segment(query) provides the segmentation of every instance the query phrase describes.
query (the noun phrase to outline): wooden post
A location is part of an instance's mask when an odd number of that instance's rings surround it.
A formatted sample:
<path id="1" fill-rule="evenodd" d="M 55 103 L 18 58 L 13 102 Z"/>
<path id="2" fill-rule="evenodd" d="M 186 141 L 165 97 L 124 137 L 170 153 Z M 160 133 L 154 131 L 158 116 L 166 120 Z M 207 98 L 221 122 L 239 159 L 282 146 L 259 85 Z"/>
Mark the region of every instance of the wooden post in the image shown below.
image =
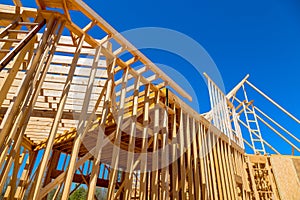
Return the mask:
<path id="1" fill-rule="evenodd" d="M 199 161 L 200 170 L 201 184 L 201 197 L 204 199 L 208 199 L 208 193 L 209 195 L 208 186 L 208 177 L 207 177 L 205 156 L 203 140 L 202 141 L 203 129 L 203 125 L 200 123 L 198 123 L 197 130 L 197 134 L 196 136 L 198 149 Z"/>
<path id="2" fill-rule="evenodd" d="M 140 200 L 146 200 L 147 198 L 147 194 L 146 192 L 148 188 L 147 187 L 147 149 L 148 137 L 149 109 L 150 104 L 149 100 L 150 90 L 150 84 L 149 84 L 145 86 L 144 105 L 144 111 L 143 124 L 142 143 L 142 148 L 141 152 L 142 156 L 140 158 L 141 161 L 140 162 L 141 167 L 140 170 L 141 172 L 140 177 Z"/>
<path id="3" fill-rule="evenodd" d="M 186 171 L 185 154 L 186 154 L 185 149 L 184 132 L 184 114 L 182 109 L 180 109 L 180 116 L 179 133 L 179 143 L 180 159 L 179 157 L 180 166 L 179 164 L 180 170 L 180 187 L 181 199 L 185 199 L 187 198 L 186 189 Z"/>
<path id="4" fill-rule="evenodd" d="M 217 184 L 216 169 L 214 164 L 213 151 L 213 144 L 211 138 L 212 134 L 213 134 L 210 129 L 209 129 L 207 133 L 207 144 L 209 160 L 209 164 L 211 172 L 213 194 L 214 194 L 214 199 L 219 199 Z"/>
<path id="5" fill-rule="evenodd" d="M 193 156 L 193 161 L 192 165 L 193 165 L 192 169 L 194 174 L 194 180 L 195 195 L 195 199 L 201 199 L 201 188 L 199 171 L 200 167 L 198 164 L 199 159 L 200 161 L 200 157 L 198 154 L 198 148 L 200 148 L 197 144 L 197 136 L 196 129 L 197 123 L 194 118 L 192 118 L 191 133 L 192 150 Z"/>
<path id="6" fill-rule="evenodd" d="M 103 144 L 103 139 L 104 139 L 103 135 L 105 134 L 105 127 L 103 126 L 105 123 L 109 107 L 105 107 L 107 108 L 103 111 L 101 118 L 100 126 L 97 128 L 99 129 L 97 139 L 95 150 L 96 154 L 93 161 L 92 170 L 90 177 L 88 192 L 87 199 L 91 199 L 94 198 L 94 197 L 99 170 L 101 162 L 100 162 Z M 94 57 L 93 70 L 91 71 L 91 75 L 89 80 L 91 81 L 90 84 L 92 85 L 95 77 L 98 64 L 98 60 L 100 59 L 101 46 L 97 48 L 95 58 Z M 113 67 L 111 67 L 111 68 L 108 79 L 112 79 L 112 71 Z M 104 106 L 108 106 L 108 103 L 107 105 Z M 107 94 L 109 93 L 108 91 Z"/>
<path id="7" fill-rule="evenodd" d="M 125 68 L 124 71 L 122 79 L 122 86 L 120 100 L 119 109 L 117 112 L 117 125 L 116 129 L 115 140 L 113 146 L 112 158 L 111 163 L 111 170 L 109 178 L 108 194 L 107 195 L 108 199 L 113 199 L 114 197 L 114 192 L 116 184 L 118 170 L 119 156 L 119 151 L 121 139 L 124 111 L 125 101 L 127 89 L 127 85 L 129 68 Z"/>
<path id="8" fill-rule="evenodd" d="M 216 176 L 217 183 L 218 187 L 216 189 L 218 193 L 218 195 L 220 199 L 224 199 L 223 195 L 222 191 L 226 188 L 220 187 L 222 184 L 221 180 L 220 167 L 218 161 L 218 154 L 216 148 L 217 144 L 216 137 L 214 133 L 211 133 L 210 135 L 211 145 L 213 157 L 214 165 Z"/>
<path id="9" fill-rule="evenodd" d="M 71 158 L 67 175 L 64 189 L 62 199 L 67 199 L 69 195 L 69 193 L 75 170 L 75 162 L 78 155 L 79 146 L 78 148 L 77 152 L 76 150 L 74 154 L 72 150 L 72 154 Z M 76 67 L 78 60 L 80 56 L 81 51 L 85 37 L 85 34 L 83 34 L 80 39 L 78 46 L 76 47 L 76 51 L 73 58 L 69 73 L 67 81 L 65 87 L 66 85 L 65 91 L 67 91 L 69 90 L 72 79 L 75 72 Z M 61 102 L 65 102 L 67 95 L 64 95 L 63 98 L 64 100 Z M 60 120 L 61 114 L 59 112 L 58 117 Z M 62 109 L 64 108 L 62 105 Z M 71 166 L 71 171 L 70 169 Z"/>
<path id="10" fill-rule="evenodd" d="M 152 173 L 151 180 L 151 199 L 155 200 L 159 198 L 158 195 L 159 190 L 158 187 L 159 178 L 158 175 L 158 144 L 159 124 L 160 122 L 159 117 L 160 113 L 158 112 L 160 111 L 159 106 L 159 92 L 155 92 L 155 103 L 153 120 L 154 124 L 153 131 L 154 131 L 153 136 L 153 144 L 152 161 L 151 165 L 152 163 L 151 175 Z"/>
<path id="11" fill-rule="evenodd" d="M 230 185 L 231 184 L 229 180 L 229 174 L 227 162 L 227 158 L 225 157 L 225 153 L 226 153 L 224 149 L 224 141 L 220 140 L 220 145 L 221 159 L 222 161 L 225 174 L 225 183 L 227 187 L 226 188 L 228 199 L 232 199 L 233 198 Z"/>
<path id="12" fill-rule="evenodd" d="M 127 165 L 125 177 L 125 181 L 123 181 L 127 184 L 125 186 L 124 199 L 130 199 L 132 191 L 132 185 L 134 173 L 133 175 L 134 152 L 135 145 L 136 127 L 137 120 L 138 100 L 139 94 L 140 80 L 140 76 L 136 79 L 135 80 L 134 87 L 133 102 L 132 109 L 131 124 L 130 131 L 128 148 Z"/>
<path id="13" fill-rule="evenodd" d="M 172 148 L 171 146 L 172 159 L 173 163 L 171 165 L 171 183 L 172 189 L 171 187 L 172 194 L 172 198 L 175 200 L 179 200 L 179 183 L 178 168 L 178 164 L 177 159 L 178 161 L 177 154 L 177 143 L 178 145 L 177 136 L 177 124 L 176 115 L 177 117 L 176 107 L 174 103 L 173 106 L 172 104 L 173 108 L 174 115 L 172 117 L 172 123 L 171 121 L 172 127 Z"/>
<path id="14" fill-rule="evenodd" d="M 169 174 L 169 159 L 170 153 L 168 141 L 169 134 L 168 121 L 168 114 L 167 110 L 163 110 L 162 118 L 163 116 L 162 123 L 162 128 L 161 132 L 162 136 L 162 145 L 161 160 L 160 162 L 162 163 L 161 176 L 161 193 L 160 199 L 169 199 L 169 187 L 170 183 Z M 165 104 L 168 106 L 168 103 Z"/>
<path id="15" fill-rule="evenodd" d="M 212 181 L 211 168 L 209 158 L 209 153 L 210 155 L 209 149 L 207 143 L 207 134 L 209 134 L 210 127 L 209 129 L 208 127 L 208 131 L 204 125 L 201 126 L 202 132 L 201 137 L 203 149 L 203 156 L 205 157 L 204 162 L 206 178 L 207 178 L 207 182 L 208 198 L 210 199 L 214 198 L 213 186 Z"/>

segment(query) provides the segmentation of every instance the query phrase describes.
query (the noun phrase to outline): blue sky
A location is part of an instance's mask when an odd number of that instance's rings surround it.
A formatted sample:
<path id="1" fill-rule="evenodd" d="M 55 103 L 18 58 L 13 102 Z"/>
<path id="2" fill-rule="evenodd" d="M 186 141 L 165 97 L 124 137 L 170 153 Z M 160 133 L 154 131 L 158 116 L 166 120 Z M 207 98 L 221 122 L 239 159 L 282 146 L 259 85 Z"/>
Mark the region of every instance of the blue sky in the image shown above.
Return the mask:
<path id="1" fill-rule="evenodd" d="M 213 59 L 221 72 L 227 91 L 231 89 L 234 85 L 248 73 L 251 75 L 251 80 L 271 96 L 300 117 L 300 111 L 297 107 L 299 96 L 300 79 L 298 77 L 300 73 L 300 11 L 300 2 L 295 0 L 289 0 L 283 1 L 275 0 L 257 1 L 259 0 L 247 1 L 232 0 L 228 1 L 214 0 L 201 1 L 197 0 L 177 1 L 161 1 L 157 0 L 140 2 L 136 0 L 129 1 L 96 1 L 88 0 L 86 2 L 114 27 L 120 32 L 135 28 L 144 27 L 160 27 L 172 29 L 183 33 L 191 37 L 201 44 L 207 51 Z M 171 60 L 166 59 L 166 64 L 177 67 Z M 157 58 L 149 56 L 155 62 Z"/>
<path id="2" fill-rule="evenodd" d="M 299 104 L 300 95 L 299 91 L 300 87 L 300 2 L 296 0 L 254 0 L 250 1 L 232 0 L 227 1 L 219 0 L 209 0 L 163 1 L 159 0 L 145 1 L 132 0 L 128 1 L 115 0 L 111 1 L 105 0 L 86 0 L 85 2 L 116 29 L 120 32 L 136 28 L 147 27 L 158 27 L 171 29 L 182 33 L 192 38 L 204 47 L 216 64 L 222 76 L 224 83 L 227 92 L 247 74 L 250 73 L 250 81 L 261 89 L 297 117 L 300 118 L 300 111 Z M 196 72 L 187 66 L 191 65 L 183 59 L 166 52 L 148 49 L 143 51 L 152 61 L 173 67 L 185 76 L 193 86 L 203 113 L 209 109 L 209 99 L 207 90 L 203 80 L 200 76 L 190 76 Z M 294 124 L 283 117 L 270 106 L 258 100 L 263 110 L 275 115 L 279 121 L 290 126 L 294 130 L 299 131 L 299 124 Z M 26 5 L 34 5 L 32 1 L 21 1 Z M 85 20 L 81 22 L 79 17 L 78 23 L 86 24 Z M 273 141 L 280 146 L 279 142 Z M 251 98 L 256 98 L 255 94 Z"/>

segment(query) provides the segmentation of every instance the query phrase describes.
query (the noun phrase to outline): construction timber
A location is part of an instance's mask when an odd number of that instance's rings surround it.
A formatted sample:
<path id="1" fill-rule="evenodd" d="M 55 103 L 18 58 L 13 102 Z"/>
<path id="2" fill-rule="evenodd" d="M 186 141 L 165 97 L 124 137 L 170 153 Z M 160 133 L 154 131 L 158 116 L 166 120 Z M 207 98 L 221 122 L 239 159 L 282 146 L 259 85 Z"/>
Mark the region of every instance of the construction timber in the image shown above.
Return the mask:
<path id="1" fill-rule="evenodd" d="M 47 199 L 52 191 L 52 199 L 60 199 L 66 200 L 81 186 L 87 188 L 86 199 L 97 199 L 96 192 L 97 188 L 106 188 L 106 199 L 209 199 L 248 200 L 271 199 L 300 199 L 300 171 L 299 138 L 293 134 L 257 107 L 247 94 L 246 87 L 252 88 L 299 125 L 299 120 L 247 80 L 248 76 L 243 80 L 228 94 L 224 94 L 206 73 L 212 108 L 210 112 L 203 114 L 198 113 L 184 103 L 182 99 L 191 100 L 191 96 L 178 85 L 81 0 L 36 0 L 36 8 L 23 7 L 21 0 L 13 0 L 13 5 L 0 5 L 0 153 L 0 190 L 2 199 Z M 279 150 L 264 138 L 262 124 L 266 125 L 277 136 L 292 149 L 291 155 L 281 155 Z M 81 28 L 72 17 L 73 12 L 79 13 L 91 22 Z M 93 37 L 88 33 L 96 27 L 99 32 L 99 37 Z M 246 154 L 246 148 L 251 150 L 254 154 Z M 126 60 L 122 58 L 127 53 Z"/>

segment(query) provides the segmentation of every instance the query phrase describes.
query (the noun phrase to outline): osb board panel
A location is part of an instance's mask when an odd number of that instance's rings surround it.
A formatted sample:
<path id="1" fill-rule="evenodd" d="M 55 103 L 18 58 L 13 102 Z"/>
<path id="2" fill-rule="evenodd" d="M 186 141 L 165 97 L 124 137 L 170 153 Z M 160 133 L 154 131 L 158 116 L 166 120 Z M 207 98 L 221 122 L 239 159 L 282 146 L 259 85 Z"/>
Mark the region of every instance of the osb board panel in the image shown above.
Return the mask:
<path id="1" fill-rule="evenodd" d="M 300 181 L 300 158 L 294 159 L 296 158 L 291 159 L 293 160 L 295 168 L 296 169 L 299 181 Z"/>
<path id="2" fill-rule="evenodd" d="M 300 194 L 300 184 L 294 164 L 293 160 L 290 158 L 285 157 L 281 156 L 271 156 L 270 160 L 273 171 L 275 178 L 276 183 L 279 191 L 280 198 L 283 200 L 299 200 Z"/>

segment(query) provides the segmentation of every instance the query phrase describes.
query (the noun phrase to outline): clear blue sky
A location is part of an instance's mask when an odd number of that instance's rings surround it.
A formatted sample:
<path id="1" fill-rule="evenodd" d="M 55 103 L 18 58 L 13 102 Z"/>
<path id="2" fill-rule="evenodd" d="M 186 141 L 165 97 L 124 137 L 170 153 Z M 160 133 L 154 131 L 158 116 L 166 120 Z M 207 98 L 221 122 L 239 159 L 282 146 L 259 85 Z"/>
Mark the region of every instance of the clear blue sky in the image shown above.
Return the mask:
<path id="1" fill-rule="evenodd" d="M 227 1 L 219 0 L 208 0 L 164 1 L 160 0 L 144 1 L 133 0 L 129 1 L 119 0 L 86 0 L 85 2 L 107 21 L 117 30 L 121 32 L 131 29 L 143 27 L 159 27 L 171 29 L 181 32 L 191 37 L 203 46 L 213 59 L 222 75 L 227 92 L 247 74 L 251 74 L 250 81 L 256 85 L 293 114 L 300 119 L 300 109 L 299 105 L 300 91 L 300 1 L 298 0 L 254 0 L 250 1 L 232 0 Z M 194 77 L 189 75 L 192 71 L 183 70 L 188 63 L 164 52 L 144 51 L 152 61 L 171 66 L 180 71 L 187 77 L 194 86 L 203 111 L 208 110 L 208 94 L 203 81 L 200 77 Z M 299 125 L 292 124 L 275 112 L 269 111 L 268 113 L 277 115 L 279 121 L 290 126 L 299 133 Z M 262 104 L 265 111 L 269 110 L 273 107 Z M 23 1 L 25 5 L 33 4 L 28 1 Z M 280 146 L 280 142 L 274 141 L 276 145 Z"/>

